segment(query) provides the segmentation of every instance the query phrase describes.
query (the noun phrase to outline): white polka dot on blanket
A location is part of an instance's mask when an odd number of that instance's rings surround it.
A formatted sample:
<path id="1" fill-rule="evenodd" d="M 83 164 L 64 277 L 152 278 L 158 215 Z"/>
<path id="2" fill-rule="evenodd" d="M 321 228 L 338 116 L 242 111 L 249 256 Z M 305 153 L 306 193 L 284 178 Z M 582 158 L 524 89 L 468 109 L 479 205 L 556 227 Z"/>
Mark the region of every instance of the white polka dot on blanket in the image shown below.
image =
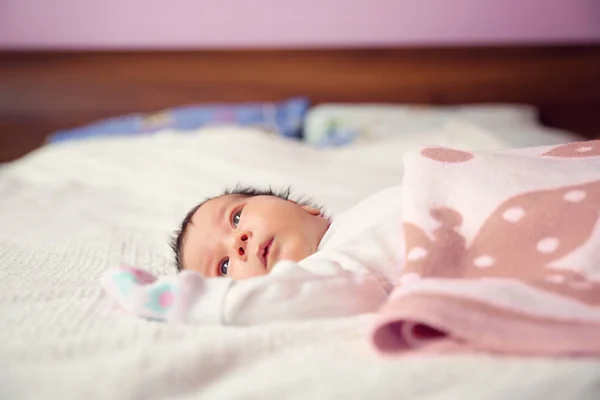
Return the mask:
<path id="1" fill-rule="evenodd" d="M 407 260 L 410 261 L 414 261 L 419 260 L 423 258 L 427 255 L 427 250 L 421 247 L 414 247 L 408 252 L 407 256 Z"/>
<path id="2" fill-rule="evenodd" d="M 525 214 L 525 212 L 523 208 L 519 207 L 514 207 L 507 209 L 502 215 L 503 219 L 509 222 L 514 223 L 515 223 L 522 219 L 522 218 Z"/>
<path id="3" fill-rule="evenodd" d="M 481 268 L 486 268 L 490 267 L 494 265 L 495 261 L 492 257 L 488 255 L 484 255 L 484 256 L 477 257 L 473 262 L 476 267 Z"/>
<path id="4" fill-rule="evenodd" d="M 582 201 L 586 196 L 586 192 L 581 190 L 574 190 L 567 192 L 563 197 L 564 200 L 575 203 Z"/>
<path id="5" fill-rule="evenodd" d="M 551 237 L 547 238 L 545 238 L 541 240 L 537 243 L 537 249 L 539 252 L 547 254 L 552 253 L 558 248 L 559 244 L 559 243 L 558 239 Z"/>

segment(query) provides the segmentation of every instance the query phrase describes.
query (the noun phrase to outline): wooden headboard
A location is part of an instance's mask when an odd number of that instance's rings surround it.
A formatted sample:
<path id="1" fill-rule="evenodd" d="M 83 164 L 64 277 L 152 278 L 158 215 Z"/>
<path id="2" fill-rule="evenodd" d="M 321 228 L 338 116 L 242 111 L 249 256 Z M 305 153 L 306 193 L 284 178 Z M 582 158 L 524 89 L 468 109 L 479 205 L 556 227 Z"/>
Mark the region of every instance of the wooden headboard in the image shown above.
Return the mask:
<path id="1" fill-rule="evenodd" d="M 0 52 L 0 162 L 16 158 L 41 144 L 48 133 L 54 130 L 82 124 L 106 117 L 137 112 L 152 112 L 178 105 L 211 102 L 272 101 L 299 95 L 309 96 L 313 102 L 384 102 L 430 104 L 458 104 L 488 102 L 529 103 L 539 108 L 542 122 L 548 125 L 568 129 L 589 137 L 598 137 L 600 131 L 600 45 L 589 46 L 529 47 L 420 48 L 384 49 L 199 51 L 137 52 Z"/>

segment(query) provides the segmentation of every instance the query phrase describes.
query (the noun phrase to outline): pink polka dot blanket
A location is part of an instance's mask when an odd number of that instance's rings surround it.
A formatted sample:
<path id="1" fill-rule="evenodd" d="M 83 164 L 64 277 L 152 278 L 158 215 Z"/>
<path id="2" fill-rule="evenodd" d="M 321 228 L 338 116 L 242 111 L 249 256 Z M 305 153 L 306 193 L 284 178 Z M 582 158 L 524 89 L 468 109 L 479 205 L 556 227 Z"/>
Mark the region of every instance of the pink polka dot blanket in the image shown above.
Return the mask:
<path id="1" fill-rule="evenodd" d="M 402 198 L 402 226 L 405 234 L 406 262 L 400 281 L 387 302 L 380 310 L 371 338 L 376 349 L 384 355 L 402 355 L 409 351 L 430 352 L 482 351 L 530 355 L 600 355 L 600 140 L 549 147 L 507 150 L 499 152 L 467 152 L 443 148 L 420 149 L 405 155 L 405 173 Z"/>

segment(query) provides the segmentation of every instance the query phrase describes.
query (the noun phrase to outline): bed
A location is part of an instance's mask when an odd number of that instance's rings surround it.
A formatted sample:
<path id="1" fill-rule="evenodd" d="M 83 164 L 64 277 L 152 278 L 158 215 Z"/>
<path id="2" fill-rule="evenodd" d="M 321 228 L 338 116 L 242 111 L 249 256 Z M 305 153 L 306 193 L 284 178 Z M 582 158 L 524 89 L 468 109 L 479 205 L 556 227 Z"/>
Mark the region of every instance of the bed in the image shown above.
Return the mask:
<path id="1" fill-rule="evenodd" d="M 588 137 L 597 137 L 600 117 L 597 111 L 600 104 L 599 84 L 600 47 L 596 45 L 548 46 L 408 48 L 293 50 L 114 52 L 0 51 L 0 162 L 16 158 L 40 145 L 50 132 L 91 122 L 99 119 L 136 112 L 155 112 L 169 107 L 208 102 L 274 101 L 293 96 L 308 96 L 316 104 L 327 102 L 394 103 L 430 105 L 493 103 L 530 104 L 538 109 L 540 120 L 544 125 L 569 130 Z"/>
<path id="2" fill-rule="evenodd" d="M 506 103 L 533 104 L 550 128 L 528 123 L 515 128 L 529 139 L 503 135 L 501 128 L 458 118 L 425 134 L 405 135 L 324 150 L 253 128 L 232 126 L 209 127 L 184 134 L 168 129 L 155 134 L 70 141 L 44 146 L 0 168 L 0 398 L 246 399 L 350 398 L 412 399 L 599 398 L 600 364 L 597 360 L 502 357 L 489 355 L 457 356 L 417 356 L 387 361 L 375 355 L 365 337 L 374 318 L 368 314 L 350 318 L 273 324 L 248 328 L 175 326 L 130 318 L 109 308 L 97 280 L 107 267 L 124 263 L 142 266 L 157 274 L 174 274 L 168 236 L 186 210 L 199 200 L 237 182 L 260 185 L 292 186 L 296 193 L 311 195 L 335 215 L 371 193 L 402 181 L 401 153 L 420 144 L 436 143 L 469 149 L 514 147 L 532 140 L 559 142 L 569 140 L 570 131 L 593 138 L 599 99 L 593 85 L 598 85 L 600 50 L 595 47 L 572 48 L 391 50 L 284 52 L 176 53 L 14 53 L 2 55 L 0 86 L 3 94 L 0 120 L 4 161 L 18 157 L 43 143 L 48 132 L 127 112 L 150 111 L 192 102 L 278 100 L 293 95 L 308 95 L 317 102 L 394 102 L 442 105 L 488 102 L 505 103 L 503 110 L 522 113 Z"/>

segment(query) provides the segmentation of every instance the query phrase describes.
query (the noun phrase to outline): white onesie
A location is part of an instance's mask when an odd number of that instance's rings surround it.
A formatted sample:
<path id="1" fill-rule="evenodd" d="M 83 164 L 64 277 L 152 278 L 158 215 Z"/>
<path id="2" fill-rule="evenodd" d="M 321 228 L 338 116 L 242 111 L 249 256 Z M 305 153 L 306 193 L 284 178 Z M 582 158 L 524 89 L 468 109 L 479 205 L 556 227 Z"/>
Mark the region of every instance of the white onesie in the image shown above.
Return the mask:
<path id="1" fill-rule="evenodd" d="M 102 283 L 109 297 L 120 308 L 141 317 L 167 321 L 209 324 L 246 325 L 285 320 L 348 316 L 375 311 L 386 299 L 399 277 L 404 260 L 404 246 L 401 226 L 400 185 L 374 194 L 334 219 L 320 243 L 316 253 L 298 262 L 281 261 L 276 264 L 270 274 L 237 281 L 224 277 L 207 279 L 192 271 L 184 271 L 176 275 L 157 278 L 142 270 L 131 267 L 121 267 L 109 270 L 102 278 Z"/>

